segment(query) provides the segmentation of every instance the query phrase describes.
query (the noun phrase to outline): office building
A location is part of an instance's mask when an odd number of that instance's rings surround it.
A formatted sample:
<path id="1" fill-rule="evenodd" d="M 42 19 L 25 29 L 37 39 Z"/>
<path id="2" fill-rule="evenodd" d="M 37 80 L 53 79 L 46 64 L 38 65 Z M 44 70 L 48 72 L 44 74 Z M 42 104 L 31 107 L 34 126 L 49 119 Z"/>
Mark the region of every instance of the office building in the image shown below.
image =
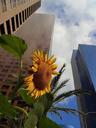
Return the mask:
<path id="1" fill-rule="evenodd" d="M 32 14 L 40 7 L 41 3 L 41 0 L 0 0 L 0 35 L 5 34 L 13 34 L 23 39 L 24 39 L 28 46 L 28 48 L 25 53 L 23 57 L 23 62 L 25 67 L 27 66 L 26 70 L 24 71 L 26 72 L 31 64 L 32 64 L 32 60 L 31 55 L 33 51 L 33 50 L 40 49 L 44 50 L 45 52 L 50 53 L 51 51 L 51 44 L 53 32 L 54 24 L 54 17 L 53 15 L 43 14 L 37 14 L 39 13 Z M 12 78 L 11 74 L 18 73 L 18 66 L 19 62 L 14 57 L 9 54 L 4 50 L 1 47 L 0 49 L 0 89 L 4 95 L 9 96 L 15 85 L 15 84 L 12 86 L 9 85 L 7 81 L 11 79 L 13 79 Z"/>
<path id="2" fill-rule="evenodd" d="M 47 52 L 51 52 L 51 42 L 53 33 L 54 23 L 54 17 L 53 15 L 43 14 L 36 14 L 38 13 L 33 14 L 41 5 L 41 0 L 0 0 L 0 35 L 5 34 L 13 34 L 20 37 L 20 38 L 24 39 L 27 43 L 29 47 L 27 48 L 29 48 L 27 53 L 33 53 L 31 52 L 35 49 L 41 49 Z M 25 54 L 28 56 L 30 54 Z M 27 58 L 29 57 L 25 57 Z"/>
<path id="3" fill-rule="evenodd" d="M 12 34 L 19 29 L 21 25 L 25 23 L 25 21 L 29 19 L 33 12 L 34 12 L 39 8 L 41 4 L 41 0 L 0 0 L 0 32 L 1 36 L 3 34 Z"/>
<path id="4" fill-rule="evenodd" d="M 73 73 L 75 88 L 76 89 L 82 89 L 84 91 L 90 91 L 91 93 L 91 95 L 86 95 L 88 94 L 84 95 L 85 94 L 80 95 L 77 99 L 78 103 L 78 106 L 79 110 L 83 112 L 88 113 L 85 119 L 83 117 L 85 116 L 80 116 L 81 122 L 81 128 L 96 128 L 96 113 L 93 112 L 96 112 L 96 46 L 94 45 L 88 45 L 80 44 L 78 50 L 74 50 L 72 56 L 72 61 L 71 59 Z"/>

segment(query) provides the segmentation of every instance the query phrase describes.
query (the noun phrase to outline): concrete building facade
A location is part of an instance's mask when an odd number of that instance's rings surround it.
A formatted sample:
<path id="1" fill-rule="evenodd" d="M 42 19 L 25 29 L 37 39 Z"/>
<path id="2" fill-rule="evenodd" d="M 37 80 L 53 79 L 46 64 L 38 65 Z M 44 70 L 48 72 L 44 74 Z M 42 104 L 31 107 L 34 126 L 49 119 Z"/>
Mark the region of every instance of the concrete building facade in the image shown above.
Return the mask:
<path id="1" fill-rule="evenodd" d="M 32 14 L 34 12 L 41 6 L 41 0 L 0 0 L 0 35 L 5 34 L 12 34 L 19 29 L 19 28 Z"/>
<path id="2" fill-rule="evenodd" d="M 24 54 L 23 58 L 24 66 L 28 69 L 31 64 L 32 64 L 32 60 L 31 55 L 33 51 L 37 49 L 42 50 L 47 53 L 50 54 L 52 45 L 52 40 L 54 24 L 54 19 L 55 19 L 53 15 L 45 14 L 41 14 L 37 13 L 33 14 L 40 6 L 41 4 L 41 0 L 0 0 L 0 35 L 7 34 L 13 34 L 23 39 L 24 39 L 28 46 L 28 48 Z M 7 95 L 6 92 L 5 88 L 7 87 L 11 90 L 12 89 L 11 86 L 8 86 L 7 80 L 10 79 L 10 74 L 18 72 L 18 60 L 16 59 L 5 51 L 5 50 L 0 47 L 0 90 L 2 90 L 2 92 L 5 96 L 5 93 L 7 96 L 11 93 L 7 93 Z"/>

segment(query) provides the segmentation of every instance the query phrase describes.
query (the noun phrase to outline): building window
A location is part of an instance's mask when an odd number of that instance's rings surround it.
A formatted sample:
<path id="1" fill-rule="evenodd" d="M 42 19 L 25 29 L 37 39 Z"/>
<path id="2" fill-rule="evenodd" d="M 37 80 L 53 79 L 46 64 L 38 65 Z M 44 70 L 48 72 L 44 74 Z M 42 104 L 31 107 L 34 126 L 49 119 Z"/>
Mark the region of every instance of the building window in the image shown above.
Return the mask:
<path id="1" fill-rule="evenodd" d="M 31 15 L 31 7 L 30 5 L 29 9 L 30 17 Z"/>
<path id="2" fill-rule="evenodd" d="M 19 22 L 18 15 L 16 15 L 16 23 L 17 29 L 19 26 Z"/>
<path id="3" fill-rule="evenodd" d="M 31 14 L 31 8 L 29 6 L 29 17 Z"/>
<path id="4" fill-rule="evenodd" d="M 22 11 L 22 17 L 24 23 L 24 11 Z"/>
<path id="5" fill-rule="evenodd" d="M 10 22 L 9 20 L 6 21 L 7 33 L 10 34 L 11 34 Z"/>
<path id="6" fill-rule="evenodd" d="M 10 0 L 11 8 L 17 7 L 16 6 L 16 0 Z"/>
<path id="7" fill-rule="evenodd" d="M 1 3 L 2 11 L 3 12 L 5 12 L 7 9 L 6 5 L 6 1 L 5 0 L 1 0 L 0 5 Z"/>
<path id="8" fill-rule="evenodd" d="M 33 12 L 33 7 L 31 5 L 31 15 Z"/>
<path id="9" fill-rule="evenodd" d="M 15 31 L 15 24 L 14 17 L 12 17 L 11 20 L 12 26 L 12 30 Z"/>
<path id="10" fill-rule="evenodd" d="M 29 11 L 27 7 L 27 19 L 29 16 Z"/>
<path id="11" fill-rule="evenodd" d="M 28 12 L 30 17 L 30 8 L 28 6 Z"/>
<path id="12" fill-rule="evenodd" d="M 5 34 L 4 24 L 1 24 L 0 27 L 0 32 L 1 34 Z"/>
<path id="13" fill-rule="evenodd" d="M 20 12 L 19 14 L 20 26 L 22 23 L 22 17 Z"/>
<path id="14" fill-rule="evenodd" d="M 27 18 L 27 12 L 25 8 L 25 21 Z"/>

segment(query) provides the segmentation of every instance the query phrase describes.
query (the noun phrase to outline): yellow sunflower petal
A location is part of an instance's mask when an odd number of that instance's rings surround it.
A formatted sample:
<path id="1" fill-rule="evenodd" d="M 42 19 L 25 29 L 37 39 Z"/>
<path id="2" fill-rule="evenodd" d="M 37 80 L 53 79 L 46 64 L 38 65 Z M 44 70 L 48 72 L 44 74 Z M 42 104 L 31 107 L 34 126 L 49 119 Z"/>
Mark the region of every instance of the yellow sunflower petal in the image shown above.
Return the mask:
<path id="1" fill-rule="evenodd" d="M 35 63 L 40 60 L 38 59 L 40 58 L 35 57 L 33 57 L 32 59 Z"/>
<path id="2" fill-rule="evenodd" d="M 44 61 L 44 54 L 42 50 L 40 52 L 42 61 Z"/>
<path id="3" fill-rule="evenodd" d="M 58 65 L 54 64 L 49 67 L 53 70 L 57 69 Z"/>
<path id="4" fill-rule="evenodd" d="M 35 96 L 36 92 L 36 89 L 35 89 L 31 92 L 31 96 Z"/>
<path id="5" fill-rule="evenodd" d="M 35 72 L 37 72 L 37 68 L 33 67 L 32 66 L 32 71 Z"/>
<path id="6" fill-rule="evenodd" d="M 35 100 L 38 96 L 38 91 L 36 89 L 35 98 Z"/>
<path id="7" fill-rule="evenodd" d="M 38 69 L 38 66 L 35 62 L 33 65 L 34 68 Z"/>
<path id="8" fill-rule="evenodd" d="M 45 63 L 48 59 L 48 56 L 49 55 L 45 54 Z"/>
<path id="9" fill-rule="evenodd" d="M 48 88 L 49 87 L 45 88 L 45 91 L 46 93 L 49 92 Z"/>
<path id="10" fill-rule="evenodd" d="M 52 74 L 55 75 L 59 75 L 59 73 L 55 71 L 53 71 Z"/>
<path id="11" fill-rule="evenodd" d="M 42 96 L 41 95 L 41 91 L 38 91 L 38 97 Z"/>
<path id="12" fill-rule="evenodd" d="M 33 55 L 37 56 L 38 54 L 37 50 L 35 50 L 32 55 Z"/>
<path id="13" fill-rule="evenodd" d="M 23 80 L 26 81 L 31 81 L 33 79 L 33 75 L 31 75 L 27 77 Z"/>
<path id="14" fill-rule="evenodd" d="M 56 57 L 52 58 L 49 62 L 50 65 L 54 64 L 56 62 L 56 58 L 54 58 Z"/>
<path id="15" fill-rule="evenodd" d="M 29 86 L 25 89 L 28 90 L 30 92 L 32 92 L 34 90 L 34 86 Z"/>
<path id="16" fill-rule="evenodd" d="M 51 60 L 55 58 L 53 54 L 48 60 L 47 62 L 49 63 Z"/>
<path id="17" fill-rule="evenodd" d="M 39 49 L 38 51 L 37 49 L 38 56 L 39 58 L 41 54 Z"/>
<path id="18" fill-rule="evenodd" d="M 49 83 L 48 88 L 48 92 L 50 92 L 51 88 Z"/>
<path id="19" fill-rule="evenodd" d="M 40 94 L 41 96 L 44 95 L 45 91 L 41 91 Z"/>
<path id="20" fill-rule="evenodd" d="M 33 72 L 34 72 L 32 76 L 26 77 L 25 81 L 26 87 L 26 91 L 27 89 L 29 93 L 32 97 L 37 98 L 40 96 L 44 95 L 46 93 L 50 92 L 51 88 L 50 85 L 52 77 L 52 75 L 56 75 L 59 73 L 55 71 L 57 69 L 57 65 L 55 64 L 56 58 L 53 56 L 52 55 L 49 59 L 48 54 L 43 54 L 45 53 L 41 50 L 37 50 L 33 52 L 32 59 L 32 65 L 31 70 L 33 70 Z"/>
<path id="21" fill-rule="evenodd" d="M 38 55 L 34 54 L 33 53 L 32 58 L 37 58 L 37 56 Z"/>

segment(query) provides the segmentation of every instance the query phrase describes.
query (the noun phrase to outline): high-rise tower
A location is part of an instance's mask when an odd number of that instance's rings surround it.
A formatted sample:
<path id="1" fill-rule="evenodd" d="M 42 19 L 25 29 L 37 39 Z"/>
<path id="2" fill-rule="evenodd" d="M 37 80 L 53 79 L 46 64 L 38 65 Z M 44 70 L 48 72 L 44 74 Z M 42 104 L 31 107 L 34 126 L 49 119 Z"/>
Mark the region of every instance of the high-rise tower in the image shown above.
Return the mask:
<path id="1" fill-rule="evenodd" d="M 19 29 L 22 24 L 24 24 L 25 21 L 29 19 L 29 18 L 32 14 L 35 11 L 39 8 L 41 4 L 41 0 L 0 0 L 0 34 L 12 34 Z"/>
<path id="2" fill-rule="evenodd" d="M 87 113 L 87 115 L 85 119 L 81 117 L 81 128 L 96 128 L 96 46 L 94 45 L 86 45 L 80 44 L 78 50 L 74 50 L 73 53 L 71 62 L 72 64 L 73 75 L 74 79 L 75 89 L 82 89 L 84 91 L 90 91 L 91 93 L 91 95 L 81 95 L 79 96 L 77 102 L 78 100 L 78 104 L 79 110 L 80 110 L 86 113 Z"/>

